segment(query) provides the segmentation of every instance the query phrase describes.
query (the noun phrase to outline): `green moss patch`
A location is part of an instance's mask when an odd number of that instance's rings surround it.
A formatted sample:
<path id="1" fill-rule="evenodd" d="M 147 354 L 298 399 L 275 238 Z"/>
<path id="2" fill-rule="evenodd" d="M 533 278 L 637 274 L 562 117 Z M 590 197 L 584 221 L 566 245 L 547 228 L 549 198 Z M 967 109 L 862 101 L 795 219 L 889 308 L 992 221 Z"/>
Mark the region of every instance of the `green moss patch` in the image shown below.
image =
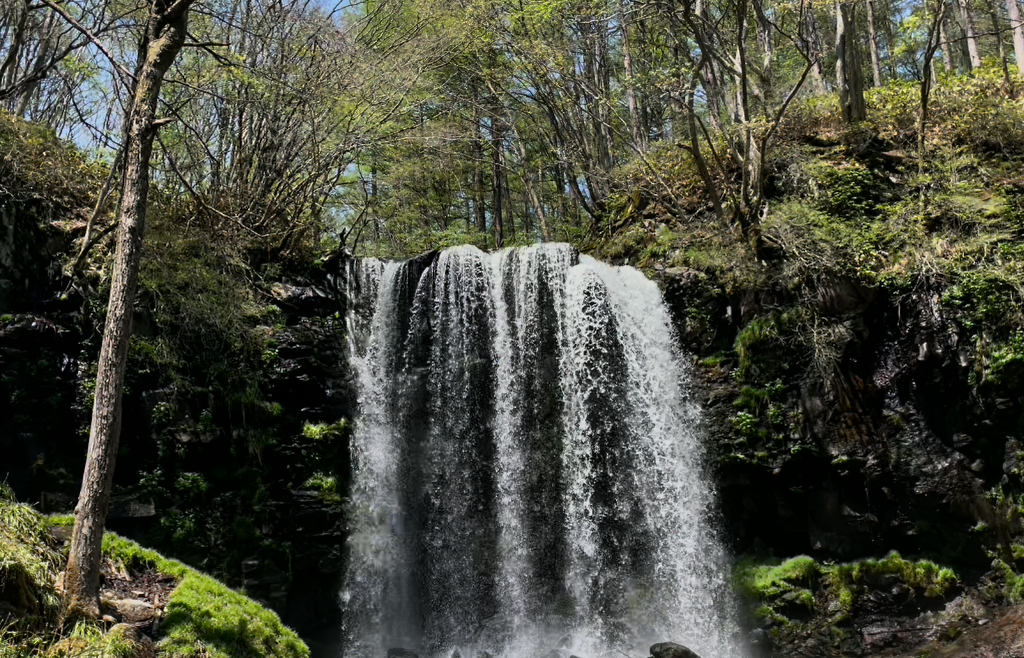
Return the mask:
<path id="1" fill-rule="evenodd" d="M 0 658 L 43 656 L 56 658 L 85 655 L 131 656 L 136 652 L 136 640 L 121 625 L 108 629 L 103 625 L 84 621 L 63 630 L 59 625 L 60 599 L 55 586 L 67 557 L 52 535 L 51 528 L 72 526 L 74 520 L 68 516 L 45 517 L 28 506 L 15 503 L 8 489 L 0 485 L 0 598 L 19 611 L 15 621 L 0 629 Z M 158 631 L 157 648 L 167 658 L 308 658 L 309 650 L 293 631 L 283 625 L 276 614 L 210 577 L 115 534 L 104 535 L 103 554 L 118 571 L 137 572 L 153 569 L 178 581 L 166 605 L 165 614 Z"/>
<path id="2" fill-rule="evenodd" d="M 907 560 L 894 551 L 884 557 L 840 564 L 819 563 L 809 556 L 798 556 L 785 561 L 760 562 L 750 559 L 740 562 L 735 571 L 734 582 L 738 591 L 757 605 L 757 614 L 762 618 L 789 624 L 794 603 L 838 623 L 849 616 L 859 597 L 873 589 L 890 588 L 894 580 L 926 598 L 942 598 L 960 582 L 954 571 L 927 560 Z"/>

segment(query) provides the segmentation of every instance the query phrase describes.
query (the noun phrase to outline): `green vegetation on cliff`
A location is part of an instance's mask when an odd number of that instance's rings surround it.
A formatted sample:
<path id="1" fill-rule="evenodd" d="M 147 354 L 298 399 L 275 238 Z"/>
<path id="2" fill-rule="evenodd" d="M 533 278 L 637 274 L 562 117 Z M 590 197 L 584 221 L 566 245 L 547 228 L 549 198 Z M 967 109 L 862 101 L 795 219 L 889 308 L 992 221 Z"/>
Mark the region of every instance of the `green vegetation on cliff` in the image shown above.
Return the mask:
<path id="1" fill-rule="evenodd" d="M 62 618 L 59 577 L 67 557 L 58 529 L 69 529 L 72 519 L 66 516 L 47 517 L 13 500 L 10 490 L 0 489 L 0 604 L 0 657 L 11 658 L 81 656 L 95 651 L 121 657 L 144 655 L 145 639 L 125 624 L 83 621 L 70 623 Z M 109 532 L 102 543 L 107 573 L 137 577 L 152 571 L 158 578 L 173 582 L 173 588 L 154 626 L 157 651 L 170 658 L 308 658 L 309 651 L 294 633 L 282 625 L 276 614 L 206 575 Z"/>

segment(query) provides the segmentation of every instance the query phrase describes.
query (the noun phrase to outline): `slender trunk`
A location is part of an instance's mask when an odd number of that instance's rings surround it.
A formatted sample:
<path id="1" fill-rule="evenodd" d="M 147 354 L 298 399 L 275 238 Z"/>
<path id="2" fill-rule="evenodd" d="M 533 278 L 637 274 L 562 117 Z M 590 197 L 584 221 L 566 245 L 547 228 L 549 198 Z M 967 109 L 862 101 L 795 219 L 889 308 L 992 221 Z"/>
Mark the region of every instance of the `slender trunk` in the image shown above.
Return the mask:
<path id="1" fill-rule="evenodd" d="M 507 233 L 510 239 L 514 241 L 516 236 L 515 220 L 514 215 L 514 206 L 512 200 L 510 187 L 508 182 L 507 161 L 503 140 L 500 152 L 500 167 L 503 195 L 504 193 L 504 201 L 505 217 L 507 222 L 506 227 Z"/>
<path id="2" fill-rule="evenodd" d="M 108 307 L 98 365 L 90 439 L 81 491 L 77 506 L 68 564 L 64 580 L 66 607 L 69 613 L 97 617 L 99 613 L 100 552 L 108 507 L 120 432 L 123 381 L 128 350 L 149 190 L 149 167 L 156 127 L 154 123 L 163 78 L 184 44 L 190 0 L 174 4 L 167 0 L 154 0 L 146 30 L 145 59 L 140 68 L 131 110 L 126 144 L 124 180 Z"/>
<path id="3" fill-rule="evenodd" d="M 946 26 L 946 20 L 944 17 L 939 23 L 939 38 L 941 42 L 941 46 L 943 53 L 944 62 L 947 70 L 954 73 L 957 69 L 956 60 L 954 56 L 954 51 L 952 45 L 952 41 L 949 36 Z"/>
<path id="4" fill-rule="evenodd" d="M 986 0 L 993 30 L 997 43 L 998 55 L 1005 82 L 1008 87 L 1011 83 L 1007 54 L 1004 41 L 1002 27 L 998 7 L 995 0 Z"/>
<path id="5" fill-rule="evenodd" d="M 869 43 L 872 67 L 873 81 L 874 88 L 881 87 L 883 83 L 878 44 L 878 39 L 876 29 L 874 0 L 866 0 L 867 14 L 867 22 L 869 34 Z"/>
<path id="6" fill-rule="evenodd" d="M 482 233 L 486 232 L 486 212 L 484 195 L 483 150 L 481 131 L 481 124 L 479 118 L 474 117 L 474 137 L 472 141 L 473 163 L 473 192 L 474 220 L 477 230 Z"/>
<path id="7" fill-rule="evenodd" d="M 28 2 L 22 2 L 7 55 L 0 67 L 0 89 L 8 89 L 12 88 L 16 80 L 22 48 L 25 42 L 29 11 Z"/>
<path id="8" fill-rule="evenodd" d="M 923 179 L 924 167 L 924 162 L 926 155 L 926 141 L 925 137 L 929 111 L 929 102 L 932 80 L 929 74 L 930 64 L 939 45 L 937 40 L 941 38 L 941 28 L 945 15 L 946 7 L 943 1 L 939 6 L 933 18 L 928 34 L 928 41 L 925 51 L 924 71 L 920 89 L 920 98 L 921 108 L 918 129 L 918 176 Z M 923 183 L 919 194 L 919 208 L 921 216 L 925 216 L 927 199 Z"/>
<path id="9" fill-rule="evenodd" d="M 899 79 L 898 66 L 897 58 L 893 55 L 893 50 L 898 42 L 893 29 L 893 22 L 894 10 L 892 9 L 891 0 L 875 0 L 884 3 L 882 22 L 887 44 L 887 55 L 885 59 L 886 66 L 888 70 L 890 79 Z"/>
<path id="10" fill-rule="evenodd" d="M 805 16 L 807 35 L 805 46 L 807 56 L 812 59 L 813 65 L 810 73 L 814 94 L 825 94 L 827 90 L 823 65 L 824 54 L 823 42 L 821 38 L 818 22 L 815 16 L 812 4 L 808 3 Z"/>
<path id="11" fill-rule="evenodd" d="M 529 233 L 532 229 L 529 222 L 529 204 L 532 206 L 540 224 L 542 240 L 546 242 L 550 240 L 545 212 L 535 188 L 532 174 L 527 173 L 525 165 L 527 158 L 526 147 L 517 132 L 515 140 L 519 153 L 521 162 L 520 171 L 521 180 L 523 184 L 525 201 L 524 206 L 525 216 L 524 227 Z M 541 180 L 542 170 L 538 169 L 538 176 Z"/>
<path id="12" fill-rule="evenodd" d="M 855 123 L 866 119 L 866 108 L 864 94 L 863 75 L 859 60 L 857 49 L 855 14 L 855 5 L 851 2 L 836 0 L 836 50 L 837 54 L 836 73 L 842 113 L 846 123 Z"/>
<path id="13" fill-rule="evenodd" d="M 635 148 L 639 151 L 645 150 L 646 140 L 642 132 L 642 123 L 637 96 L 634 74 L 630 38 L 630 26 L 627 13 L 623 6 L 623 2 L 620 0 L 618 7 L 618 15 L 622 44 L 622 52 L 627 102 L 632 140 Z"/>
<path id="14" fill-rule="evenodd" d="M 51 40 L 56 12 L 50 11 L 40 31 L 40 43 L 38 51 L 31 69 L 26 72 L 26 77 L 35 76 L 45 68 L 47 59 L 51 51 Z M 38 88 L 40 80 L 36 80 L 27 85 L 22 92 L 15 112 L 20 118 L 24 118 L 31 100 Z"/>
<path id="15" fill-rule="evenodd" d="M 1009 19 L 1012 29 L 1015 58 L 1018 71 L 1020 76 L 1024 78 L 1024 20 L 1022 20 L 1021 11 L 1017 0 L 1006 0 L 1006 5 Z"/>
<path id="16" fill-rule="evenodd" d="M 503 152 L 501 129 L 497 117 L 491 119 L 492 180 L 492 219 L 495 241 L 495 247 L 501 249 L 504 245 L 503 222 L 503 198 L 501 170 L 502 150 Z"/>
<path id="17" fill-rule="evenodd" d="M 978 46 L 974 18 L 971 9 L 969 0 L 958 0 L 959 7 L 971 68 L 973 70 L 980 68 L 982 63 Z"/>

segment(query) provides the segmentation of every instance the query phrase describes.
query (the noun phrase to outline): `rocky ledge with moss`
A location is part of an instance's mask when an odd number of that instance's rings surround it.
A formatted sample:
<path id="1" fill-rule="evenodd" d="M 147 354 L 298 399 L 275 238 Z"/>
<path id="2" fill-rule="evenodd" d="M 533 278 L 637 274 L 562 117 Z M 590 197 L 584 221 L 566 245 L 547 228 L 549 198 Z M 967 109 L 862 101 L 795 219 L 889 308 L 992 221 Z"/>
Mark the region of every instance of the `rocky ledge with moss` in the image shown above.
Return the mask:
<path id="1" fill-rule="evenodd" d="M 71 621 L 61 618 L 60 571 L 67 558 L 65 541 L 73 520 L 66 516 L 44 516 L 29 506 L 15 503 L 11 491 L 0 484 L 0 657 L 5 658 L 68 658 L 85 655 L 108 655 L 118 658 L 163 656 L 186 658 L 308 658 L 309 650 L 296 634 L 282 624 L 276 614 L 208 576 L 110 532 L 103 542 L 102 621 Z"/>
<path id="2" fill-rule="evenodd" d="M 1024 104 L 1002 92 L 997 71 L 941 80 L 924 153 L 917 149 L 912 84 L 895 84 L 869 92 L 869 122 L 850 128 L 840 122 L 834 99 L 822 98 L 796 104 L 769 158 L 769 202 L 756 239 L 714 218 L 693 165 L 680 148 L 650 154 L 674 182 L 670 189 L 637 173 L 634 189 L 589 247 L 597 256 L 641 267 L 662 283 L 697 380 L 727 536 L 741 560 L 790 569 L 778 582 L 804 583 L 748 598 L 749 623 L 759 638 L 776 640 L 776 655 L 866 655 L 926 649 L 929 642 L 942 643 L 940 618 L 916 622 L 918 615 L 946 610 L 947 617 L 1016 624 L 1008 609 L 1021 600 L 1024 568 L 1024 310 Z M 939 592 L 907 582 L 904 571 L 889 572 L 891 551 L 956 572 L 956 583 Z M 890 614 L 907 622 L 887 630 L 870 621 Z M 839 618 L 832 607 L 849 591 L 856 599 Z M 838 588 L 836 578 L 853 568 L 853 590 Z"/>

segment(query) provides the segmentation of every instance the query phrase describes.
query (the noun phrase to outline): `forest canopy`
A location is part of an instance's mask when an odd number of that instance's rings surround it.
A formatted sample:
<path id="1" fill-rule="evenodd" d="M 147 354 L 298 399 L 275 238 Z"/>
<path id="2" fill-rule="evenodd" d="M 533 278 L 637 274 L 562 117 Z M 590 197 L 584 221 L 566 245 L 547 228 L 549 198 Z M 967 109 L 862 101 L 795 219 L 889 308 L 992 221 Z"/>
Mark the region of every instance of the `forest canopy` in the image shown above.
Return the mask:
<path id="1" fill-rule="evenodd" d="M 305 0 L 204 0 L 193 7 L 185 48 L 168 73 L 158 111 L 160 126 L 153 158 L 157 219 L 211 234 L 255 265 L 281 258 L 311 258 L 343 245 L 362 254 L 394 256 L 465 241 L 492 248 L 549 239 L 577 242 L 630 221 L 641 211 L 676 219 L 704 212 L 742 235 L 757 256 L 763 252 L 760 233 L 786 144 L 811 132 L 863 125 L 925 157 L 930 116 L 945 111 L 932 87 L 962 86 L 967 78 L 1013 105 L 1024 76 L 1024 29 L 1017 0 L 697 0 L 378 0 L 335 4 Z M 115 220 L 116 177 L 129 97 L 147 10 L 140 2 L 4 0 L 0 8 L 0 104 L 12 115 L 41 124 L 108 164 L 114 182 L 100 194 L 91 241 Z"/>

